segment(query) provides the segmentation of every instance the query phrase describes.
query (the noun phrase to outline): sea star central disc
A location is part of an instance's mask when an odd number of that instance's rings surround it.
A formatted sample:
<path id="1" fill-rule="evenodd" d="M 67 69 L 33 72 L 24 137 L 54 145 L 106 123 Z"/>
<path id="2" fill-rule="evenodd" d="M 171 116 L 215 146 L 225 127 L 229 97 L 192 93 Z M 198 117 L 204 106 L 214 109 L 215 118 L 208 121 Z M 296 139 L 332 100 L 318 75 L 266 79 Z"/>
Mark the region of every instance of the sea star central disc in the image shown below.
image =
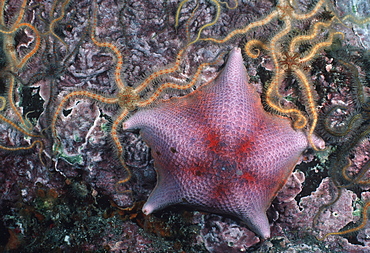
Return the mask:
<path id="1" fill-rule="evenodd" d="M 141 129 L 141 136 L 151 148 L 158 177 L 157 184 L 143 208 L 145 215 L 174 204 L 186 204 L 206 211 L 233 215 L 246 222 L 247 226 L 263 238 L 270 237 L 270 229 L 266 211 L 274 197 L 285 183 L 301 154 L 309 146 L 305 132 L 293 130 L 290 120 L 269 113 L 264 110 L 259 95 L 249 82 L 240 49 L 233 49 L 224 69 L 214 81 L 204 85 L 196 91 L 184 97 L 167 100 L 152 108 L 139 111 L 124 123 L 124 129 Z"/>

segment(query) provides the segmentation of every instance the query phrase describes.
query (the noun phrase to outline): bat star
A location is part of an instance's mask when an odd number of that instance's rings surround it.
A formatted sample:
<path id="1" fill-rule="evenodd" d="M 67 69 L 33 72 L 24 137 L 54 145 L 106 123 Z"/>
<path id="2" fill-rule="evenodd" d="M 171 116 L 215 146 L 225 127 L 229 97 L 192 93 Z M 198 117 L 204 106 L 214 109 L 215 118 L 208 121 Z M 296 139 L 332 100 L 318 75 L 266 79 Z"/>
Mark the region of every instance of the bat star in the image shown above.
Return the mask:
<path id="1" fill-rule="evenodd" d="M 289 119 L 266 112 L 263 108 L 259 94 L 249 82 L 240 49 L 236 48 L 231 51 L 226 65 L 217 78 L 184 97 L 165 100 L 153 107 L 139 111 L 124 122 L 123 128 L 127 130 L 139 129 L 143 139 L 151 148 L 157 175 L 157 184 L 143 207 L 143 213 L 148 214 L 174 204 L 184 204 L 214 213 L 227 214 L 240 218 L 250 229 L 263 238 L 270 238 L 270 227 L 266 212 L 272 201 L 290 175 L 302 153 L 309 145 L 306 134 L 302 131 L 293 129 Z"/>

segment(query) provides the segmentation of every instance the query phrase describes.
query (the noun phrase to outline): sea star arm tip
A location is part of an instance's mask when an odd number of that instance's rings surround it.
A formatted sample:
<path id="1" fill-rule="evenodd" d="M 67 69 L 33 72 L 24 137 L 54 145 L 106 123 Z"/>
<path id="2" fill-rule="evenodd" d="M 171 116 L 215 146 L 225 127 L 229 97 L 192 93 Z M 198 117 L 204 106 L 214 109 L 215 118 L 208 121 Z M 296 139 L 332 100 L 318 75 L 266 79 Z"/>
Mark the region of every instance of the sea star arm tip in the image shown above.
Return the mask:
<path id="1" fill-rule="evenodd" d="M 324 150 L 326 146 L 325 141 L 320 137 L 315 134 L 313 134 L 310 136 L 307 137 L 312 139 L 309 142 L 309 146 L 312 148 L 317 148 L 319 150 Z"/>
<path id="2" fill-rule="evenodd" d="M 265 213 L 261 211 L 253 215 L 253 218 L 248 218 L 244 219 L 244 220 L 249 228 L 255 233 L 259 236 L 264 239 L 270 238 L 271 235 L 269 222 L 267 217 Z"/>

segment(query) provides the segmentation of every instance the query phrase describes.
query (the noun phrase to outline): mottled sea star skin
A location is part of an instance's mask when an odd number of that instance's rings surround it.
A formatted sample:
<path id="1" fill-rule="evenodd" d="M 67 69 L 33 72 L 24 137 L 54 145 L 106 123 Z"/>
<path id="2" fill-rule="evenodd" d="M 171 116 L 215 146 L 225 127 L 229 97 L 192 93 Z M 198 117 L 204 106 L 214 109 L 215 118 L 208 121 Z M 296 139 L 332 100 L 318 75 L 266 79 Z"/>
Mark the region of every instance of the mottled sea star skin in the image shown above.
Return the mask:
<path id="1" fill-rule="evenodd" d="M 249 84 L 240 49 L 234 49 L 230 54 L 226 66 L 215 80 L 203 86 L 196 91 L 184 97 L 167 100 L 152 108 L 139 111 L 126 121 L 123 126 L 126 130 L 141 129 L 141 134 L 146 143 L 151 147 L 158 178 L 157 184 L 143 208 L 143 213 L 148 214 L 173 204 L 186 204 L 209 212 L 234 215 L 245 222 L 250 229 L 263 238 L 270 238 L 270 228 L 266 212 L 277 193 L 285 183 L 302 153 L 309 146 L 305 132 L 292 129 L 290 120 L 266 112 L 263 108 L 260 97 L 253 86 Z"/>

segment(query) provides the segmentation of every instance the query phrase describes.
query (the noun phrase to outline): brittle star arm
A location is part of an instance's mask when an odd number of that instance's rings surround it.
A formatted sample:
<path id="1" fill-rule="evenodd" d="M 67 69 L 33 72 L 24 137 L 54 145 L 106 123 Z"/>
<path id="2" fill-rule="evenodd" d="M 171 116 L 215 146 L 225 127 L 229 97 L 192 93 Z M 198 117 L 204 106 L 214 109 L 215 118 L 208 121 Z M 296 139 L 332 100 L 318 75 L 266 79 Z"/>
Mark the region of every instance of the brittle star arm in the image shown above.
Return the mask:
<path id="1" fill-rule="evenodd" d="M 238 0 L 234 0 L 234 2 L 233 7 L 230 7 L 229 3 L 227 1 L 223 2 L 224 1 L 219 1 L 220 4 L 225 4 L 226 8 L 230 10 L 233 10 L 237 8 L 238 6 Z"/>
<path id="2" fill-rule="evenodd" d="M 318 13 L 318 12 L 322 6 L 325 2 L 325 0 L 319 0 L 316 4 L 314 8 L 308 13 L 303 14 L 294 12 L 292 12 L 292 18 L 296 19 L 297 20 L 303 20 L 311 18 Z"/>
<path id="3" fill-rule="evenodd" d="M 175 29 L 176 31 L 179 25 L 179 23 L 180 13 L 182 8 L 185 3 L 189 1 L 190 0 L 185 0 L 181 1 L 177 9 L 175 19 Z"/>
<path id="4" fill-rule="evenodd" d="M 355 232 L 365 227 L 367 223 L 368 219 L 368 213 L 367 215 L 368 210 L 370 207 L 370 201 L 364 205 L 361 213 L 362 219 L 361 223 L 359 226 L 349 229 L 342 231 L 337 232 L 333 232 L 325 234 L 322 238 L 316 238 L 321 241 L 325 240 L 328 236 L 333 235 L 342 235 L 350 233 Z"/>
<path id="5" fill-rule="evenodd" d="M 8 89 L 8 92 L 7 96 L 9 105 L 12 110 L 16 115 L 22 126 L 26 128 L 29 131 L 31 131 L 33 126 L 32 127 L 31 121 L 30 123 L 28 119 L 24 119 L 21 114 L 16 107 L 14 101 L 14 87 L 15 81 L 13 76 L 11 74 L 10 77 Z"/>
<path id="6" fill-rule="evenodd" d="M 268 46 L 264 43 L 261 41 L 257 39 L 252 39 L 247 42 L 244 47 L 244 52 L 250 57 L 254 59 L 256 59 L 260 54 L 260 50 L 255 47 L 259 47 L 265 50 L 269 50 Z"/>
<path id="7" fill-rule="evenodd" d="M 40 140 L 34 140 L 29 146 L 15 147 L 9 147 L 1 145 L 0 144 L 0 149 L 13 152 L 22 151 L 33 149 L 37 144 L 39 147 L 38 155 L 41 162 L 44 166 L 46 166 L 42 158 L 42 153 L 44 149 L 44 145 L 42 141 Z"/>
<path id="8" fill-rule="evenodd" d="M 279 13 L 276 11 L 272 11 L 270 14 L 263 19 L 249 24 L 243 28 L 241 29 L 237 29 L 229 33 L 224 39 L 206 38 L 201 39 L 199 40 L 206 41 L 211 41 L 217 43 L 224 43 L 226 42 L 235 36 L 241 34 L 245 34 L 251 30 L 251 29 L 265 25 L 272 21 L 273 19 L 278 17 Z"/>
<path id="9" fill-rule="evenodd" d="M 15 21 L 12 26 L 13 27 L 17 26 L 22 20 L 23 19 L 26 8 L 27 0 L 23 0 L 22 4 L 19 8 L 19 11 L 17 19 Z M 0 21 L 1 25 L 6 26 L 4 19 L 4 8 L 6 5 L 7 4 L 5 0 L 3 0 L 1 1 L 0 10 Z"/>
<path id="10" fill-rule="evenodd" d="M 300 129 L 306 126 L 307 124 L 307 120 L 306 118 L 300 110 L 293 108 L 284 108 L 279 105 L 279 102 L 275 103 L 274 100 L 275 95 L 279 98 L 281 97 L 279 93 L 278 92 L 278 88 L 282 78 L 284 77 L 285 73 L 284 71 L 279 68 L 279 72 L 275 72 L 274 78 L 273 79 L 269 85 L 266 91 L 266 101 L 268 106 L 276 112 L 292 116 L 293 114 L 295 117 L 293 124 L 293 125 L 295 129 Z"/>
<path id="11" fill-rule="evenodd" d="M 200 28 L 195 39 L 188 44 L 189 45 L 193 44 L 200 40 L 201 34 L 204 29 L 208 27 L 213 26 L 217 22 L 220 17 L 221 9 L 221 4 L 225 4 L 226 8 L 232 10 L 232 9 L 236 9 L 238 6 L 238 1 L 234 0 L 233 8 L 232 6 L 231 8 L 228 2 L 224 2 L 217 0 L 209 0 L 215 5 L 216 9 L 216 14 L 214 18 L 211 22 L 204 25 Z M 181 10 L 183 6 L 189 0 L 183 0 L 179 5 L 176 12 L 175 21 L 175 27 L 176 31 L 179 25 L 179 18 Z M 198 2 L 190 17 L 186 25 L 186 32 L 188 35 L 188 23 L 194 14 L 196 9 L 197 9 L 199 4 Z"/>
<path id="12" fill-rule="evenodd" d="M 120 91 L 124 91 L 129 88 L 123 81 L 121 77 L 121 71 L 123 64 L 123 57 L 118 47 L 111 43 L 98 41 L 95 37 L 95 32 L 97 25 L 97 14 L 98 8 L 95 0 L 93 6 L 94 10 L 93 17 L 93 22 L 91 36 L 92 41 L 98 46 L 101 47 L 106 47 L 112 50 L 117 58 L 116 66 L 115 71 L 115 82 L 118 87 Z"/>
<path id="13" fill-rule="evenodd" d="M 342 175 L 345 180 L 349 181 L 351 185 L 356 184 L 368 185 L 370 183 L 370 179 L 363 180 L 370 168 L 370 160 L 368 160 L 362 167 L 355 177 L 351 177 L 348 175 L 348 171 L 347 169 L 349 166 L 346 168 L 345 166 L 342 170 Z M 346 187 L 347 189 L 347 186 L 343 186 Z"/>
<path id="14" fill-rule="evenodd" d="M 180 90 L 185 90 L 190 88 L 194 86 L 203 69 L 207 66 L 214 65 L 218 63 L 221 60 L 225 53 L 221 53 L 214 62 L 204 63 L 201 64 L 198 68 L 196 72 L 193 76 L 191 81 L 187 84 L 185 85 L 181 85 L 173 83 L 169 83 L 169 82 L 163 84 L 159 86 L 153 94 L 147 99 L 137 103 L 138 108 L 139 107 L 144 107 L 154 102 L 164 90 L 170 88 Z"/>
<path id="15" fill-rule="evenodd" d="M 1 0 L 0 3 L 0 25 L 4 27 L 5 27 L 4 14 L 4 12 L 5 0 Z"/>
<path id="16" fill-rule="evenodd" d="M 166 69 L 160 70 L 153 73 L 142 82 L 139 86 L 134 89 L 134 93 L 138 94 L 144 90 L 151 82 L 157 78 L 162 75 L 168 74 L 177 71 L 180 65 L 182 57 L 183 54 L 186 49 L 181 49 L 177 55 L 176 60 L 176 61 L 173 67 Z"/>
<path id="17" fill-rule="evenodd" d="M 268 47 L 271 52 L 272 59 L 276 69 L 278 73 L 280 68 L 279 64 L 278 53 L 281 51 L 279 47 L 280 47 L 280 44 L 278 42 L 291 31 L 292 26 L 291 21 L 290 19 L 286 19 L 284 20 L 285 26 L 282 31 L 281 31 L 272 38 L 270 42 Z"/>
<path id="18" fill-rule="evenodd" d="M 199 41 L 201 34 L 204 29 L 213 25 L 218 21 L 220 15 L 221 9 L 220 3 L 216 0 L 210 0 L 215 4 L 216 8 L 216 13 L 215 17 L 212 22 L 206 24 L 201 27 L 198 32 L 197 36 L 193 41 L 188 44 L 189 45 L 196 43 L 198 41 Z"/>
<path id="19" fill-rule="evenodd" d="M 54 19 L 50 22 L 49 31 L 45 32 L 43 35 L 50 33 L 66 47 L 68 52 L 68 50 L 69 46 L 57 35 L 54 31 L 55 24 L 64 18 L 65 14 L 65 10 L 70 1 L 71 0 L 64 0 L 66 1 L 62 3 L 61 9 L 61 13 L 59 17 Z M 58 2 L 59 1 L 55 1 L 50 12 L 50 17 L 52 17 L 54 16 L 55 8 Z"/>
<path id="20" fill-rule="evenodd" d="M 41 41 L 40 34 L 36 28 L 32 25 L 28 23 L 21 23 L 17 25 L 10 31 L 2 30 L 0 28 L 0 33 L 7 34 L 12 34 L 18 30 L 20 28 L 25 26 L 26 27 L 30 28 L 35 34 L 35 44 L 33 49 L 23 57 L 23 58 L 19 63 L 18 60 L 14 47 L 13 36 L 5 36 L 4 40 L 4 44 L 5 44 L 7 48 L 7 52 L 12 60 L 15 64 L 18 69 L 22 68 L 27 61 L 31 57 L 36 53 L 40 46 Z"/>
<path id="21" fill-rule="evenodd" d="M 132 174 L 131 170 L 127 167 L 126 163 L 123 158 L 123 148 L 119 139 L 118 134 L 118 129 L 121 122 L 126 118 L 129 113 L 129 109 L 124 108 L 123 110 L 113 123 L 111 130 L 111 136 L 115 145 L 117 149 L 117 155 L 122 165 L 126 171 L 127 173 L 127 177 L 119 181 L 117 184 L 122 184 L 128 182 L 131 178 Z"/>
<path id="22" fill-rule="evenodd" d="M 316 150 L 320 150 L 321 149 L 317 148 L 313 141 L 312 136 L 317 124 L 318 119 L 318 115 L 316 107 L 316 104 L 313 95 L 312 86 L 308 80 L 306 76 L 301 69 L 297 68 L 295 70 L 294 68 L 294 73 L 298 78 L 302 87 L 303 86 L 305 99 L 307 100 L 307 103 L 309 114 L 311 117 L 311 123 L 307 136 L 311 147 Z"/>
<path id="23" fill-rule="evenodd" d="M 318 22 L 314 24 L 314 25 L 311 33 L 307 35 L 302 35 L 294 37 L 291 42 L 289 46 L 289 51 L 292 53 L 294 53 L 296 48 L 297 48 L 297 44 L 302 43 L 302 41 L 312 40 L 313 39 L 317 37 L 321 27 L 327 27 L 331 25 L 333 23 L 331 22 L 325 22 L 327 23 L 322 22 Z"/>
<path id="24" fill-rule="evenodd" d="M 194 9 L 193 9 L 191 14 L 190 15 L 188 20 L 186 21 L 185 26 L 185 33 L 187 36 L 187 42 L 189 43 L 191 39 L 190 37 L 189 26 L 191 22 L 191 21 L 194 16 L 196 12 L 199 7 L 199 0 L 197 0 L 197 3 Z M 178 22 L 178 20 L 175 21 Z"/>
<path id="25" fill-rule="evenodd" d="M 40 145 L 40 148 L 42 151 L 43 145 L 42 141 L 38 140 L 37 140 L 33 142 L 32 143 L 30 146 L 22 147 L 9 147 L 1 145 L 0 144 L 0 149 L 6 150 L 9 151 L 22 151 L 31 149 L 37 145 L 37 144 Z"/>
<path id="26" fill-rule="evenodd" d="M 352 16 L 354 15 L 347 15 L 341 20 L 345 21 L 351 19 L 355 24 L 362 25 L 370 22 L 370 17 L 361 19 L 357 19 L 359 18 Z"/>
<path id="27" fill-rule="evenodd" d="M 301 63 L 307 62 L 313 59 L 319 50 L 323 49 L 323 48 L 331 46 L 333 43 L 333 39 L 335 35 L 340 35 L 344 37 L 344 34 L 341 32 L 334 32 L 329 34 L 329 38 L 325 41 L 319 43 L 314 46 L 309 53 L 299 60 L 300 64 Z"/>
<path id="28" fill-rule="evenodd" d="M 35 134 L 29 132 L 20 127 L 13 122 L 2 115 L 0 113 L 0 120 L 5 122 L 10 125 L 17 130 L 21 132 L 25 135 L 32 137 L 39 138 L 43 137 L 42 136 Z"/>

